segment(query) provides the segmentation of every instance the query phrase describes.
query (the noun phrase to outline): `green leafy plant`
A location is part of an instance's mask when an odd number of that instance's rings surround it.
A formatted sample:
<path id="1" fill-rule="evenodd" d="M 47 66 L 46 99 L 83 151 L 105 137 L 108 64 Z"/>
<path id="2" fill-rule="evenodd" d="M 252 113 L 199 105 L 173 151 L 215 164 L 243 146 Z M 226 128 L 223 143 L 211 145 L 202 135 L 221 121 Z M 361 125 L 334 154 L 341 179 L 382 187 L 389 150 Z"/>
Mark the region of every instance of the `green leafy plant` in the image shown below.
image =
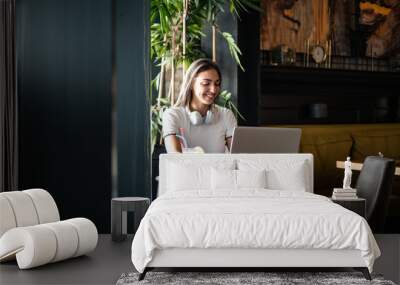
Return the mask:
<path id="1" fill-rule="evenodd" d="M 249 8 L 260 11 L 258 4 L 260 0 L 151 0 L 151 11 L 150 15 L 151 31 L 151 57 L 155 65 L 159 67 L 160 71 L 152 81 L 153 91 L 151 113 L 151 139 L 152 153 L 156 144 L 161 141 L 162 115 L 165 110 L 175 103 L 178 86 L 188 66 L 195 60 L 206 55 L 201 48 L 201 38 L 205 36 L 203 30 L 206 23 L 210 23 L 212 30 L 212 58 L 216 63 L 216 34 L 220 33 L 228 45 L 230 54 L 240 68 L 244 70 L 240 60 L 241 52 L 232 35 L 221 30 L 218 25 L 218 15 L 225 12 L 224 7 L 228 2 L 230 14 L 238 18 L 241 12 L 247 12 Z M 236 116 L 244 119 L 231 100 L 231 93 L 224 90 L 220 94 L 216 103 L 232 110 Z"/>
<path id="2" fill-rule="evenodd" d="M 238 118 L 240 117 L 242 120 L 246 120 L 238 110 L 234 103 L 231 101 L 232 94 L 226 90 L 223 90 L 219 95 L 216 100 L 216 104 L 222 106 L 231 110 L 237 119 Z"/>

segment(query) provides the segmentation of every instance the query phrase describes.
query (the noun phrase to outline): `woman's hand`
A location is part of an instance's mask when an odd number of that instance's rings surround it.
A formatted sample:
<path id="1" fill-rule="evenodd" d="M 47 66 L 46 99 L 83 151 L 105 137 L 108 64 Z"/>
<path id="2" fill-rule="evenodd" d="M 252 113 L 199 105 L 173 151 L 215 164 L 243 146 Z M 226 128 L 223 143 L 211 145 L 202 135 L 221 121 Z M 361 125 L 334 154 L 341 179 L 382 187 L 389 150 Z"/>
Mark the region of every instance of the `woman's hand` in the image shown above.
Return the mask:
<path id="1" fill-rule="evenodd" d="M 181 145 L 179 139 L 174 135 L 170 135 L 166 137 L 165 136 L 164 141 L 167 152 L 168 153 L 182 153 L 182 150 Z"/>

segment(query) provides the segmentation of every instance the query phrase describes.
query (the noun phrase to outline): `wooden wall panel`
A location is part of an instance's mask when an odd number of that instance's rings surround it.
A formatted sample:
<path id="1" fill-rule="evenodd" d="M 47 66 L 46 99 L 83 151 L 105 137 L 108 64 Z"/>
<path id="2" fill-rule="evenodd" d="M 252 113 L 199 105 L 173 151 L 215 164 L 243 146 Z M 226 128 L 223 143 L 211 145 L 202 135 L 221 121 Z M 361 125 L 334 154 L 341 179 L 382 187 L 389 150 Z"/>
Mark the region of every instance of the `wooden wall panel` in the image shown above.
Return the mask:
<path id="1" fill-rule="evenodd" d="M 298 52 L 305 52 L 307 41 L 311 46 L 318 44 L 325 46 L 328 41 L 332 42 L 332 50 L 334 55 L 368 57 L 386 57 L 398 55 L 400 51 L 400 0 L 382 1 L 338 0 L 333 1 L 325 0 L 262 0 L 261 6 L 264 11 L 261 21 L 260 30 L 260 49 L 265 50 L 270 50 L 280 45 L 284 45 Z"/>
<path id="2" fill-rule="evenodd" d="M 262 8 L 264 11 L 264 15 L 261 20 L 260 34 L 261 34 L 260 48 L 263 50 L 269 50 L 279 45 L 285 45 L 293 49 L 297 52 L 305 52 L 307 39 L 311 43 L 325 43 L 328 38 L 330 28 L 329 9 L 329 0 L 294 1 L 293 5 L 288 9 L 282 9 L 282 0 L 264 0 L 262 3 Z"/>

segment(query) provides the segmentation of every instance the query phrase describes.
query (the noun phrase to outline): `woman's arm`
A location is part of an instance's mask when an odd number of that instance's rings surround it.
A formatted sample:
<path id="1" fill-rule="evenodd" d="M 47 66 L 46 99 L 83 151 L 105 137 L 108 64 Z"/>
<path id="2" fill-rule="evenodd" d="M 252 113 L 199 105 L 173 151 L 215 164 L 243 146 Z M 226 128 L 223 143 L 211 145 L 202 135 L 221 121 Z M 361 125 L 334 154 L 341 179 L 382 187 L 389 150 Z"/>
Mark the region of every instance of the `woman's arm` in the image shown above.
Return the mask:
<path id="1" fill-rule="evenodd" d="M 169 135 L 164 138 L 164 141 L 167 152 L 168 153 L 174 153 L 179 152 L 177 153 L 182 153 L 181 145 L 179 139 L 174 135 Z"/>
<path id="2" fill-rule="evenodd" d="M 179 114 L 179 110 L 175 108 L 169 108 L 163 113 L 162 124 L 162 132 L 167 153 L 182 153 L 181 145 L 179 140 L 176 136 L 178 131 L 180 127 L 180 122 L 181 120 Z"/>

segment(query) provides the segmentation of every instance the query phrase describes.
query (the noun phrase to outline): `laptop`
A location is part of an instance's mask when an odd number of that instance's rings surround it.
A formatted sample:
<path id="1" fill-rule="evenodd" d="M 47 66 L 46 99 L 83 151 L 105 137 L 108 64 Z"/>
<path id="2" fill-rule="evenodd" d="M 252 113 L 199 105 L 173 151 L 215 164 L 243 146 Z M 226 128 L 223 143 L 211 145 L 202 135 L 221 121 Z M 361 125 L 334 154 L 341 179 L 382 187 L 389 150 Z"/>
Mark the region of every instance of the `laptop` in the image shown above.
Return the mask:
<path id="1" fill-rule="evenodd" d="M 234 130 L 231 146 L 230 153 L 298 153 L 299 149 L 301 134 L 301 128 L 285 128 L 263 127 L 236 127 Z"/>

